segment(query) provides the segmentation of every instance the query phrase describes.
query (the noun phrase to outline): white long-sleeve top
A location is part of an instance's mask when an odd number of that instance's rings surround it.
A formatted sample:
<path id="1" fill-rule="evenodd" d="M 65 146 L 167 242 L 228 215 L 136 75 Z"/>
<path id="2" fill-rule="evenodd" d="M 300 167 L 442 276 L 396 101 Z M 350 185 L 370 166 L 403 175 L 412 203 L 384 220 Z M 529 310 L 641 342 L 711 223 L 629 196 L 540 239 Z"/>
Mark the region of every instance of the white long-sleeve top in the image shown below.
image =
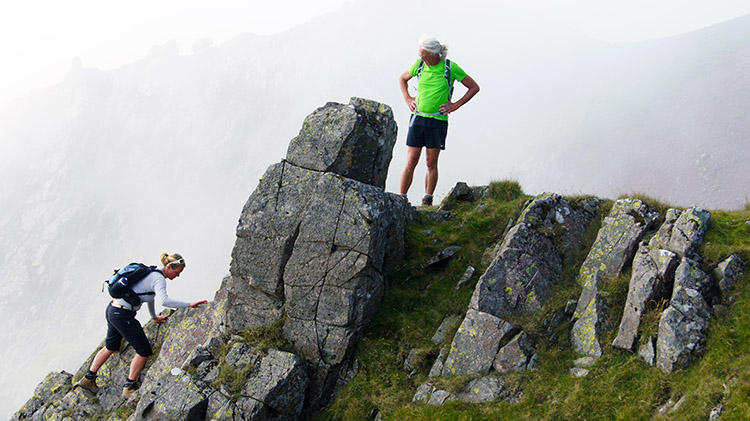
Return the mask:
<path id="1" fill-rule="evenodd" d="M 132 289 L 135 293 L 142 294 L 151 292 L 155 294 L 139 295 L 143 302 L 147 302 L 151 318 L 157 317 L 155 310 L 154 302 L 156 297 L 162 306 L 172 308 L 185 308 L 189 307 L 189 303 L 174 299 L 168 296 L 166 288 L 166 280 L 163 274 L 159 271 L 153 271 L 143 279 L 135 285 Z M 131 308 L 131 305 L 127 303 L 124 299 L 113 299 L 114 302 L 126 308 Z M 137 312 L 142 306 L 138 306 L 131 309 Z"/>

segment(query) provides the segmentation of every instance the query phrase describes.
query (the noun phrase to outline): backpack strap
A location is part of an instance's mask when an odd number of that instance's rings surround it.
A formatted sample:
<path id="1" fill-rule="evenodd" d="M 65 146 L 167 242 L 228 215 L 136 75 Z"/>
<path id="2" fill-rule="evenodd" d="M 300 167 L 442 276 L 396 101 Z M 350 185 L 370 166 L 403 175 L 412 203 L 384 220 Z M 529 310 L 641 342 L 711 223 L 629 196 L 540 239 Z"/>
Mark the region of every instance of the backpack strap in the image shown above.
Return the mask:
<path id="1" fill-rule="evenodd" d="M 157 268 L 155 267 L 157 266 L 150 266 L 151 271 L 150 271 L 149 275 L 152 272 L 158 272 L 163 276 L 165 276 L 162 270 Z M 136 294 L 140 296 L 145 295 L 155 295 L 155 293 L 156 292 L 152 291 L 150 292 L 138 293 Z"/>

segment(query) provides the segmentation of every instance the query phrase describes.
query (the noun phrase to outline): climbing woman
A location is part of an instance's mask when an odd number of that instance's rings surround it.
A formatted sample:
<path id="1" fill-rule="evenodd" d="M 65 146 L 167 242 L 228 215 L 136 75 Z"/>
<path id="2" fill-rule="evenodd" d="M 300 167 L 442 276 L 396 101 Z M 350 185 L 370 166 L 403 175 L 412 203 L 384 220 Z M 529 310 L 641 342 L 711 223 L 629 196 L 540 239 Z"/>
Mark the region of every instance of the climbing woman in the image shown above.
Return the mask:
<path id="1" fill-rule="evenodd" d="M 128 377 L 122 392 L 123 397 L 129 397 L 137 390 L 136 382 L 149 356 L 153 353 L 152 348 L 139 321 L 135 317 L 140 305 L 134 306 L 124 299 L 113 299 L 106 309 L 107 332 L 104 346 L 96 355 L 87 374 L 79 381 L 78 386 L 95 394 L 100 390 L 96 383 L 97 372 L 113 353 L 119 351 L 122 337 L 134 348 L 136 354 L 130 366 Z M 154 305 L 154 298 L 158 299 L 162 306 L 172 308 L 197 308 L 208 302 L 205 300 L 189 303 L 171 298 L 167 295 L 166 286 L 166 279 L 174 279 L 180 276 L 185 267 L 185 262 L 182 256 L 176 253 L 172 254 L 162 253 L 161 257 L 162 269 L 155 269 L 139 282 L 132 286 L 132 290 L 147 304 L 152 320 L 157 323 L 164 323 L 169 315 L 156 315 Z"/>

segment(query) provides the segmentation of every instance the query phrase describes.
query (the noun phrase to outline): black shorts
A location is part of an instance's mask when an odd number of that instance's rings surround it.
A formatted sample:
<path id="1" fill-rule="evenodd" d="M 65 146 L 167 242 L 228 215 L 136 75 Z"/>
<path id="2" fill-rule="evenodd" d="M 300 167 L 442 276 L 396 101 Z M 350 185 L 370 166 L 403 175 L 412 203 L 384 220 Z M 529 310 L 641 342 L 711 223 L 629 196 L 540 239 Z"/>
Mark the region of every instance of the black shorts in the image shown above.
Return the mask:
<path id="1" fill-rule="evenodd" d="M 447 135 L 448 125 L 448 121 L 425 117 L 412 114 L 406 141 L 407 146 L 422 148 L 421 147 L 445 149 L 445 142 Z"/>
<path id="2" fill-rule="evenodd" d="M 137 312 L 113 306 L 110 304 L 106 310 L 106 318 L 108 327 L 105 342 L 105 347 L 111 351 L 119 351 L 122 339 L 125 338 L 139 356 L 147 357 L 153 354 L 152 348 L 139 321 L 135 317 Z"/>

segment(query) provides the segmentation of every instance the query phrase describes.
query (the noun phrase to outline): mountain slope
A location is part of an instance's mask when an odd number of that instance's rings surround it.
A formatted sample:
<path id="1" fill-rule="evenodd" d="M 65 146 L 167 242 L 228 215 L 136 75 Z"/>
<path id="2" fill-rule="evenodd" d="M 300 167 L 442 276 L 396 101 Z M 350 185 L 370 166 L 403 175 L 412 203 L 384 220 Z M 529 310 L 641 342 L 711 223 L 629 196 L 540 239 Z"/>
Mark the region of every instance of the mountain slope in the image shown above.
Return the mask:
<path id="1" fill-rule="evenodd" d="M 609 197 L 637 189 L 679 205 L 733 208 L 743 204 L 748 168 L 740 161 L 747 155 L 747 60 L 748 18 L 741 18 L 695 33 L 652 42 L 624 46 L 600 43 L 515 10 L 500 10 L 482 2 L 471 3 L 478 17 L 465 22 L 443 1 L 427 12 L 412 4 L 356 2 L 286 33 L 272 36 L 243 35 L 221 46 L 198 46 L 194 54 L 180 57 L 174 44 L 156 47 L 142 60 L 108 72 L 74 64 L 65 82 L 20 99 L 0 109 L 0 233 L 1 327 L 15 345 L 0 353 L 5 365 L 1 383 L 8 386 L 22 372 L 29 374 L 1 391 L 16 407 L 43 374 L 62 366 L 73 367 L 104 334 L 101 311 L 106 300 L 98 285 L 113 269 L 133 260 L 153 262 L 163 250 L 186 255 L 190 268 L 181 281 L 170 285 L 170 294 L 185 299 L 210 298 L 225 273 L 238 210 L 268 164 L 283 156 L 289 139 L 295 136 L 305 114 L 329 101 L 347 102 L 350 96 L 368 97 L 392 105 L 404 139 L 408 119 L 395 79 L 416 57 L 416 39 L 424 32 L 432 32 L 451 47 L 451 56 L 479 82 L 483 92 L 452 117 L 448 149 L 441 159 L 440 197 L 459 179 L 475 184 L 506 177 L 516 177 L 529 191 L 585 192 Z M 394 191 L 406 153 L 397 145 L 386 189 Z M 58 352 L 62 337 L 70 351 Z M 416 182 L 411 200 L 422 194 Z"/>

